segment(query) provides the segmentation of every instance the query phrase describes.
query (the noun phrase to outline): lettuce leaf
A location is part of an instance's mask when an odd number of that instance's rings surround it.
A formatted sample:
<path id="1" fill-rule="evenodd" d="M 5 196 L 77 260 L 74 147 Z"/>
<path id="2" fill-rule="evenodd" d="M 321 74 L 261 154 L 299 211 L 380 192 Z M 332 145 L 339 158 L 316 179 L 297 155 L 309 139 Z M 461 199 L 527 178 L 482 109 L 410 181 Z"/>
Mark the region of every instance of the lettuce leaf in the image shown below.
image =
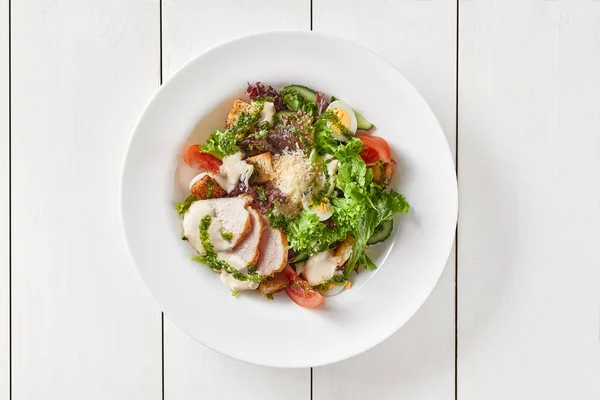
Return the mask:
<path id="1" fill-rule="evenodd" d="M 318 109 L 316 104 L 307 100 L 301 95 L 296 91 L 292 89 L 284 89 L 279 93 L 282 97 L 283 101 L 288 107 L 290 109 L 294 111 L 302 111 L 308 114 L 313 117 L 318 115 Z"/>
<path id="2" fill-rule="evenodd" d="M 364 249 L 368 240 L 380 223 L 393 219 L 394 212 L 407 213 L 411 207 L 402 195 L 393 190 L 389 192 L 381 191 L 371 188 L 371 196 L 368 198 L 366 210 L 357 220 L 355 228 L 351 230 L 352 235 L 356 238 L 356 243 L 349 259 L 346 264 L 344 273 L 347 277 L 360 259 L 366 263 L 368 260 L 363 257 Z M 372 261 L 369 265 L 365 265 L 361 262 L 361 266 L 367 267 L 373 265 Z"/>
<path id="3" fill-rule="evenodd" d="M 358 259 L 358 260 L 357 264 L 364 268 L 368 270 L 375 270 L 376 266 L 373 262 L 363 250 Z"/>
<path id="4" fill-rule="evenodd" d="M 220 159 L 228 155 L 234 154 L 239 151 L 239 147 L 237 145 L 238 138 L 235 132 L 228 130 L 223 131 L 217 131 L 211 135 L 207 142 L 202 145 L 202 151 L 209 153 Z"/>
<path id="5" fill-rule="evenodd" d="M 329 248 L 333 244 L 346 238 L 347 231 L 343 229 L 329 229 L 324 223 L 320 221 L 317 215 L 312 210 L 303 210 L 294 218 L 288 222 L 286 232 L 289 245 L 298 253 L 305 252 L 312 254 Z"/>

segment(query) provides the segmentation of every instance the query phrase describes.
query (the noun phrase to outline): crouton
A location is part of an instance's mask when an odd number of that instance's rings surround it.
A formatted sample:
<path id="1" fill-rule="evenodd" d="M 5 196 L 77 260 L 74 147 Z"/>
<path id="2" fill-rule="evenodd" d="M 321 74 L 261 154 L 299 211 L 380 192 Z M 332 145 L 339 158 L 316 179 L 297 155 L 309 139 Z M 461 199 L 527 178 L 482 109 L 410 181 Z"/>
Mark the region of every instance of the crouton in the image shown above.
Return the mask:
<path id="1" fill-rule="evenodd" d="M 274 174 L 272 159 L 272 154 L 269 152 L 267 152 L 253 157 L 248 158 L 246 161 L 254 166 L 254 170 L 256 175 L 253 175 L 253 183 L 259 184 L 267 182 L 271 180 Z"/>
<path id="2" fill-rule="evenodd" d="M 257 111 L 254 106 L 240 99 L 236 99 L 233 104 L 231 109 L 227 117 L 225 128 L 228 129 L 236 122 L 237 118 L 240 113 L 246 113 L 253 114 Z"/>
<path id="3" fill-rule="evenodd" d="M 373 175 L 373 180 L 376 184 L 380 184 L 382 180 L 384 166 L 380 163 L 366 167 L 368 168 L 372 171 Z"/>
<path id="4" fill-rule="evenodd" d="M 397 163 L 393 160 L 389 160 L 391 161 L 385 164 L 384 163 L 384 168 L 385 184 L 388 185 L 391 181 L 395 170 L 396 164 Z"/>
<path id="5" fill-rule="evenodd" d="M 219 198 L 224 197 L 227 193 L 217 182 L 216 180 L 207 174 L 201 178 L 201 179 L 194 183 L 191 189 L 191 193 L 197 197 L 202 200 L 209 199 Z"/>
<path id="6" fill-rule="evenodd" d="M 373 175 L 373 181 L 377 184 L 388 185 L 391 180 L 393 176 L 396 164 L 395 160 L 391 160 L 387 163 L 383 164 L 379 163 L 368 167 L 372 171 Z"/>
<path id="7" fill-rule="evenodd" d="M 271 277 L 260 283 L 258 287 L 259 292 L 264 296 L 268 296 L 281 291 L 285 289 L 289 285 L 289 280 L 286 276 L 284 272 L 278 272 Z"/>
<path id="8" fill-rule="evenodd" d="M 339 262 L 339 266 L 343 265 L 349 258 L 352 252 L 354 246 L 356 242 L 355 238 L 351 236 L 347 236 L 347 238 L 338 245 L 334 252 L 334 256 L 338 258 Z"/>

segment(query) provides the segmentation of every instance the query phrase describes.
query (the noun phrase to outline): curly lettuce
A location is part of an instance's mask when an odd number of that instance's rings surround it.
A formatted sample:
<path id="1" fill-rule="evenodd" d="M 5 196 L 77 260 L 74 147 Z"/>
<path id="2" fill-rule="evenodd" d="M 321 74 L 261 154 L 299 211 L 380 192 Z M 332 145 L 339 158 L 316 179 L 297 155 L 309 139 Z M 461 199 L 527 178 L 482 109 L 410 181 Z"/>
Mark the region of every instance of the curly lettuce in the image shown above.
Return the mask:
<path id="1" fill-rule="evenodd" d="M 282 95 L 283 102 L 290 110 L 295 111 L 302 111 L 313 117 L 318 115 L 318 110 L 317 105 L 313 102 L 309 101 L 305 98 L 299 93 L 293 89 L 289 88 L 284 88 L 280 93 L 281 97 Z"/>
<path id="2" fill-rule="evenodd" d="M 312 210 L 303 210 L 295 217 L 288 222 L 286 229 L 287 237 L 289 245 L 298 253 L 304 252 L 311 254 L 325 250 L 335 243 L 345 239 L 347 232 L 342 229 L 330 229 L 327 225 L 320 221 L 317 215 Z"/>
<path id="3" fill-rule="evenodd" d="M 237 143 L 244 138 L 246 134 L 260 118 L 260 112 L 263 106 L 262 104 L 258 104 L 255 106 L 256 112 L 252 114 L 245 113 L 243 112 L 238 115 L 234 123 L 229 128 L 224 131 L 218 130 L 210 136 L 207 142 L 202 145 L 202 151 L 207 152 L 220 159 L 224 157 L 240 151 Z"/>

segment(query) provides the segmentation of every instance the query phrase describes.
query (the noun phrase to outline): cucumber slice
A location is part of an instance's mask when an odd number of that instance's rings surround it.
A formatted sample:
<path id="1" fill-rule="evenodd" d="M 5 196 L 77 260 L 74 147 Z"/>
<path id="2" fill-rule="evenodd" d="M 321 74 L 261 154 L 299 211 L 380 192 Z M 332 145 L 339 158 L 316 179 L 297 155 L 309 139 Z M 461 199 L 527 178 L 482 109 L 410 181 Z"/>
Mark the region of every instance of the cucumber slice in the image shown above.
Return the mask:
<path id="1" fill-rule="evenodd" d="M 288 85 L 283 88 L 284 91 L 288 90 L 290 91 L 294 91 L 301 95 L 304 99 L 315 104 L 316 104 L 316 92 L 309 88 L 303 86 L 297 85 Z"/>
<path id="2" fill-rule="evenodd" d="M 355 110 L 353 110 L 355 114 L 357 121 L 357 130 L 366 131 L 368 131 L 375 127 L 374 126 L 374 125 Z M 340 100 L 340 99 L 334 96 L 332 96 L 332 101 Z"/>
<path id="3" fill-rule="evenodd" d="M 374 232 L 367 242 L 367 245 L 372 245 L 383 241 L 390 237 L 393 229 L 393 220 L 388 220 L 390 221 L 385 221 L 376 227 Z"/>
<path id="4" fill-rule="evenodd" d="M 364 131 L 368 131 L 375 127 L 374 126 L 374 125 L 366 119 L 360 114 L 354 110 L 357 121 L 357 130 Z"/>
<path id="5" fill-rule="evenodd" d="M 282 121 L 281 117 L 285 115 L 289 115 L 296 114 L 296 112 L 295 111 L 283 110 L 281 111 L 279 111 L 274 114 L 274 120 L 278 122 L 280 122 Z"/>

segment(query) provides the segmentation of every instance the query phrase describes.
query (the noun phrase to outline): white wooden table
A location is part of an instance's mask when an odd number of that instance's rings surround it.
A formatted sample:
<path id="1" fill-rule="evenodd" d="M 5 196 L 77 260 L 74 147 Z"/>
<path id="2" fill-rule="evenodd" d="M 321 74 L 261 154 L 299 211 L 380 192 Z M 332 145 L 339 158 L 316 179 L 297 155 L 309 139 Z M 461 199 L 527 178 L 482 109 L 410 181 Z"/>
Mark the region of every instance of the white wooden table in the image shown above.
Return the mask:
<path id="1" fill-rule="evenodd" d="M 0 0 L 0 399 L 317 399 L 448 399 L 471 400 L 542 399 L 600 400 L 600 0 L 162 0 L 68 0 Z M 460 214 L 456 248 L 437 287 L 422 309 L 392 338 L 367 353 L 338 364 L 313 369 L 279 370 L 248 365 L 221 356 L 190 339 L 165 317 L 142 284 L 128 258 L 119 228 L 117 193 L 122 157 L 133 125 L 152 93 L 187 60 L 224 39 L 250 32 L 272 29 L 298 29 L 330 32 L 364 44 L 387 59 L 412 81 L 432 106 L 456 155 L 460 193 Z"/>

